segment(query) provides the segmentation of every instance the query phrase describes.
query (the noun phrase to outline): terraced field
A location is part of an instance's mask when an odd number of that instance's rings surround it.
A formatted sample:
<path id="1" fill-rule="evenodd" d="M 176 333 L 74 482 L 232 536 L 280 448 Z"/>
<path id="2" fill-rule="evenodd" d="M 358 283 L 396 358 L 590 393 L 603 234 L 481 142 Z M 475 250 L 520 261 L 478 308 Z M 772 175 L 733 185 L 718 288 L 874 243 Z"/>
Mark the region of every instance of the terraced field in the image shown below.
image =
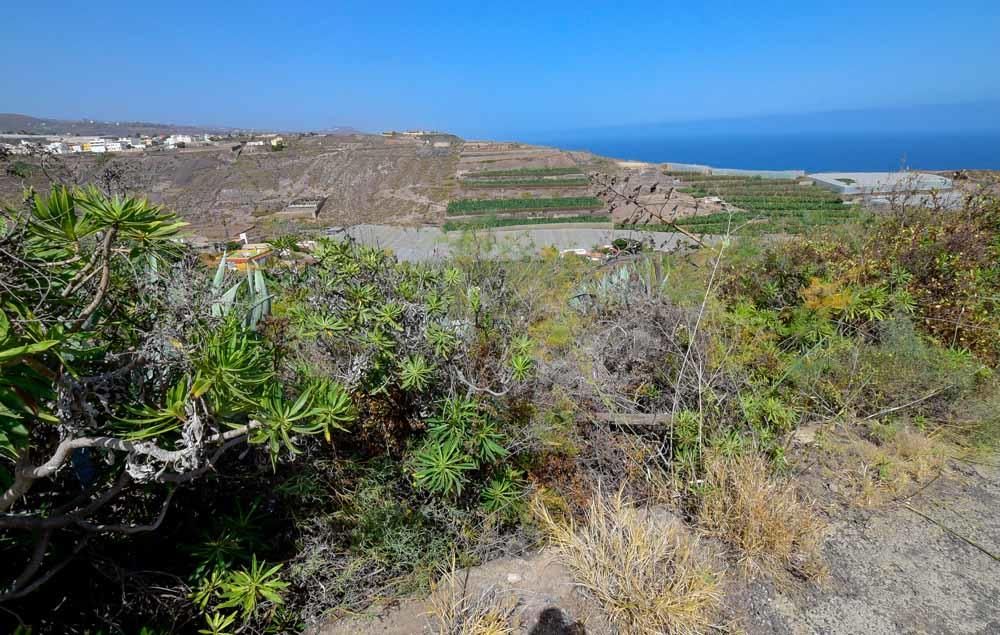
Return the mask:
<path id="1" fill-rule="evenodd" d="M 601 209 L 604 204 L 600 199 L 593 197 L 560 197 L 556 198 L 527 198 L 505 199 L 462 199 L 449 202 L 446 215 L 453 216 L 484 215 L 499 213 L 512 213 L 538 211 L 567 210 L 582 210 Z"/>
<path id="2" fill-rule="evenodd" d="M 677 223 L 692 233 L 715 234 L 731 231 L 739 233 L 804 233 L 812 227 L 853 222 L 863 219 L 864 213 L 860 206 L 846 204 L 837 194 L 794 179 L 775 179 L 671 172 L 667 171 L 664 175 L 680 178 L 682 182 L 678 190 L 698 198 L 713 196 L 721 198 L 732 207 L 732 211 L 684 218 Z"/>
<path id="3" fill-rule="evenodd" d="M 593 158 L 577 156 L 557 149 L 474 142 L 466 145 L 462 153 L 455 182 L 459 187 L 458 195 L 447 205 L 444 231 L 571 223 L 576 224 L 588 223 L 611 228 L 611 222 L 603 201 L 590 195 L 590 181 L 584 169 Z"/>
<path id="4" fill-rule="evenodd" d="M 487 189 L 506 188 L 550 188 L 585 187 L 589 185 L 589 181 L 582 176 L 575 178 L 536 178 L 532 177 L 526 178 L 486 179 L 479 178 L 475 179 L 464 179 L 459 182 L 462 187 L 474 189 L 479 188 Z"/>
<path id="5" fill-rule="evenodd" d="M 535 177 L 533 178 L 572 175 L 577 175 L 584 176 L 579 167 L 555 167 L 529 168 L 523 168 L 496 170 L 486 170 L 464 174 L 468 178 L 522 177 Z"/>
<path id="6" fill-rule="evenodd" d="M 446 232 L 476 229 L 485 229 L 518 226 L 551 224 L 578 223 L 605 224 L 610 228 L 610 218 L 605 215 L 579 215 L 573 216 L 521 217 L 511 217 L 501 218 L 494 216 L 489 216 L 467 220 L 450 220 L 445 222 L 442 227 Z"/>

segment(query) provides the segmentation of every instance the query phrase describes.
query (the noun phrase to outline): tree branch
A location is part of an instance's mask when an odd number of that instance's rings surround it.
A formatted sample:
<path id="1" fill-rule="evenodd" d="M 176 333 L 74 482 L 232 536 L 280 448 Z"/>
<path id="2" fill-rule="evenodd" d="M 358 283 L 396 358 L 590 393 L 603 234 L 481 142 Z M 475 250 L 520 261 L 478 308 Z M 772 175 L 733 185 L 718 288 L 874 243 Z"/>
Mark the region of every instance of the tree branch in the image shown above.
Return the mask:
<path id="1" fill-rule="evenodd" d="M 112 437 L 83 437 L 62 441 L 48 461 L 38 466 L 23 466 L 16 470 L 15 481 L 12 485 L 0 498 L 0 512 L 5 512 L 29 490 L 33 481 L 53 475 L 68 461 L 73 450 L 81 448 L 102 448 L 150 457 L 165 464 L 165 467 L 169 467 L 184 459 L 191 457 L 199 449 L 194 447 L 177 450 L 166 450 L 151 442 L 134 442 Z M 252 421 L 246 425 L 208 437 L 204 443 L 209 444 L 223 442 L 226 449 L 231 446 L 225 442 L 245 439 L 246 434 L 260 426 L 260 422 Z M 9 520 L 12 516 L 0 517 L 0 527 Z M 165 478 L 168 474 L 164 473 L 159 475 L 158 480 L 170 480 Z"/>
<path id="2" fill-rule="evenodd" d="M 110 283 L 111 253 L 113 242 L 117 234 L 117 227 L 111 226 L 105 235 L 101 250 L 101 257 L 102 261 L 101 270 L 101 277 L 96 294 L 92 300 L 71 325 L 70 329 L 75 331 L 81 328 L 102 303 L 108 290 Z"/>
<path id="3" fill-rule="evenodd" d="M 20 589 L 12 589 L 8 592 L 0 595 L 0 603 L 19 598 L 29 594 L 45 583 L 53 577 L 67 565 L 68 565 L 83 548 L 89 540 L 89 536 L 84 536 L 74 547 L 72 553 L 64 560 L 28 585 Z"/>
<path id="4" fill-rule="evenodd" d="M 457 378 L 470 389 L 477 392 L 484 392 L 496 397 L 501 397 L 507 394 L 511 390 L 510 386 L 501 392 L 497 392 L 487 388 L 477 386 L 473 384 L 466 379 L 461 371 L 456 369 Z"/>

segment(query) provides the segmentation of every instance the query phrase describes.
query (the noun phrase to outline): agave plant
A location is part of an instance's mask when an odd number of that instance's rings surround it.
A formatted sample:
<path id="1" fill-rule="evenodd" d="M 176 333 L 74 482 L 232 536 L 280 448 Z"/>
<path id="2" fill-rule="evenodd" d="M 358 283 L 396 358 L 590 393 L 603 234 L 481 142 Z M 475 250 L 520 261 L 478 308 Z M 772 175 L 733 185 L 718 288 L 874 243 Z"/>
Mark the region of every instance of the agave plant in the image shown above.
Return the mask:
<path id="1" fill-rule="evenodd" d="M 430 439 L 415 455 L 413 461 L 413 478 L 417 486 L 440 495 L 448 496 L 461 494 L 467 478 L 465 473 L 476 469 L 475 462 L 462 451 L 457 439 L 451 439 L 443 443 Z"/>
<path id="2" fill-rule="evenodd" d="M 443 315 L 447 310 L 448 303 L 446 297 L 434 291 L 427 294 L 425 301 L 428 313 L 433 316 Z"/>
<path id="3" fill-rule="evenodd" d="M 525 484 L 520 471 L 508 467 L 503 474 L 491 480 L 481 494 L 481 503 L 484 510 L 490 513 L 508 513 L 516 509 L 524 499 L 524 492 Z"/>
<path id="4" fill-rule="evenodd" d="M 471 449 L 479 463 L 494 463 L 508 455 L 508 450 L 503 446 L 504 436 L 497 430 L 495 422 L 488 419 L 482 421 L 476 426 L 471 435 L 470 442 Z"/>
<path id="5" fill-rule="evenodd" d="M 400 323 L 404 310 L 403 306 L 395 302 L 388 302 L 376 308 L 374 312 L 374 320 L 382 327 L 398 331 L 403 329 Z"/>
<path id="6" fill-rule="evenodd" d="M 212 613 L 205 616 L 206 622 L 206 628 L 199 629 L 198 633 L 201 635 L 235 635 L 236 630 L 229 630 L 235 622 L 236 614 L 218 613 Z"/>
<path id="7" fill-rule="evenodd" d="M 163 405 L 159 407 L 144 406 L 139 408 L 129 408 L 134 416 L 121 419 L 133 429 L 126 430 L 126 436 L 132 439 L 144 439 L 154 437 L 180 429 L 188 420 L 187 408 L 191 391 L 191 380 L 189 376 L 185 376 L 167 391 Z"/>
<path id="8" fill-rule="evenodd" d="M 534 364 L 533 360 L 529 356 L 522 354 L 516 354 L 510 358 L 511 369 L 513 378 L 518 382 L 522 382 L 529 378 L 533 370 Z"/>
<path id="9" fill-rule="evenodd" d="M 193 360 L 196 371 L 191 394 L 196 397 L 205 396 L 212 406 L 213 411 L 223 416 L 238 412 L 245 412 L 256 404 L 256 398 L 264 386 L 273 376 L 272 360 L 268 351 L 256 335 L 245 330 L 242 325 L 230 319 L 220 327 L 208 333 L 196 352 Z"/>
<path id="10" fill-rule="evenodd" d="M 308 389 L 314 397 L 312 430 L 322 431 L 326 440 L 330 443 L 333 430 L 346 431 L 349 425 L 357 419 L 357 411 L 350 397 L 342 385 L 328 378 L 319 378 L 309 384 Z"/>
<path id="11" fill-rule="evenodd" d="M 428 388 L 431 378 L 435 370 L 434 366 L 428 363 L 422 355 L 413 355 L 405 358 L 400 364 L 400 371 L 399 371 L 401 387 L 405 390 L 412 390 L 418 392 L 423 392 Z"/>
<path id="12" fill-rule="evenodd" d="M 307 388 L 294 402 L 286 399 L 279 388 L 275 388 L 261 397 L 255 418 L 262 424 L 252 432 L 249 439 L 251 443 L 266 444 L 270 453 L 273 465 L 282 447 L 294 454 L 300 453 L 293 440 L 293 434 L 314 434 L 319 431 L 319 427 L 311 421 L 315 414 L 312 404 L 313 400 L 312 391 Z"/>
<path id="13" fill-rule="evenodd" d="M 457 337 L 451 332 L 436 323 L 431 323 L 427 328 L 425 337 L 432 347 L 436 356 L 440 358 L 448 358 L 454 350 L 457 343 Z"/>
<path id="14" fill-rule="evenodd" d="M 247 328 L 256 329 L 260 322 L 271 314 L 271 301 L 272 297 L 268 290 L 263 272 L 258 268 L 248 269 L 245 280 L 240 280 L 223 291 L 228 254 L 224 253 L 220 261 L 213 279 L 212 287 L 213 295 L 216 299 L 212 302 L 211 311 L 212 317 L 224 317 L 230 314 L 239 296 L 242 289 L 247 289 L 244 293 L 249 307 L 243 321 Z"/>
<path id="15" fill-rule="evenodd" d="M 259 562 L 254 553 L 249 569 L 243 569 L 232 572 L 222 584 L 221 594 L 224 600 L 217 608 L 238 608 L 242 613 L 244 618 L 254 615 L 260 605 L 266 602 L 276 605 L 284 604 L 281 594 L 290 585 L 281 579 L 278 573 L 282 567 L 281 563 L 267 569 L 265 562 Z"/>

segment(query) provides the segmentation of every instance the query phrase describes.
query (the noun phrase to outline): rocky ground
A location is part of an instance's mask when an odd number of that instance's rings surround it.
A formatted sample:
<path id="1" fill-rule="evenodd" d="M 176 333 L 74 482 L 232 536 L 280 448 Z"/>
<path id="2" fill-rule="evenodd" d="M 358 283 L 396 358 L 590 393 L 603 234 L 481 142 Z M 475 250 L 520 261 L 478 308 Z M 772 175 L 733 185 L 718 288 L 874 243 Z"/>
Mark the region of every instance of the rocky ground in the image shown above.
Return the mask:
<path id="1" fill-rule="evenodd" d="M 907 494 L 872 510 L 828 502 L 829 526 L 823 552 L 830 574 L 816 584 L 792 578 L 746 580 L 731 566 L 724 574 L 725 606 L 718 618 L 719 631 L 767 635 L 787 634 L 1000 633 L 1000 514 L 1000 465 L 990 461 L 950 461 L 942 472 Z M 552 548 L 531 555 L 493 561 L 455 575 L 459 593 L 473 600 L 487 593 L 500 593 L 513 598 L 517 632 L 532 635 L 599 635 L 612 632 L 596 603 L 575 585 L 572 575 Z M 321 635 L 438 633 L 431 600 L 415 597 L 377 615 L 340 620 L 317 631 Z"/>
<path id="2" fill-rule="evenodd" d="M 1000 633 L 1000 514 L 1000 465 L 951 461 L 943 474 L 918 491 L 873 510 L 846 509 L 832 518 L 823 552 L 829 568 L 829 577 L 819 585 L 757 581 L 730 593 L 730 611 L 747 633 L 871 633 Z"/>
<path id="3" fill-rule="evenodd" d="M 281 213 L 292 201 L 304 199 L 323 200 L 316 223 L 331 225 L 377 222 L 408 226 L 438 222 L 443 216 L 443 204 L 451 194 L 457 156 L 456 147 L 436 147 L 426 139 L 391 139 L 370 135 L 316 135 L 291 138 L 285 151 L 250 151 L 233 145 L 116 155 L 64 155 L 49 158 L 44 168 L 26 157 L 20 174 L 0 174 L 0 201 L 17 201 L 26 185 L 45 190 L 52 180 L 73 183 L 101 183 L 104 173 L 114 172 L 129 191 L 140 193 L 180 214 L 191 225 L 190 232 L 206 239 L 233 238 L 244 230 L 264 237 L 281 232 L 286 221 Z"/>

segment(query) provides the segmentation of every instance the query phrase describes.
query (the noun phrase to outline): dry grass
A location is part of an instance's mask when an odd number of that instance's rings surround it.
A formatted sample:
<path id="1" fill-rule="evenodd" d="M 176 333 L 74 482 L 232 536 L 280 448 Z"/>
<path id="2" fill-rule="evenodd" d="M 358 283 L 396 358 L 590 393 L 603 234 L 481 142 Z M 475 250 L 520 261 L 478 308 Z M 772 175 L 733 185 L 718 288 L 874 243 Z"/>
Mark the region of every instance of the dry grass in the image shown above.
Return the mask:
<path id="1" fill-rule="evenodd" d="M 454 565 L 433 587 L 430 599 L 431 613 L 437 628 L 436 632 L 442 635 L 511 635 L 515 632 L 510 620 L 518 603 L 515 598 L 502 592 L 495 587 L 490 587 L 477 594 L 469 594 L 460 574 L 455 572 Z"/>
<path id="2" fill-rule="evenodd" d="M 824 467 L 824 476 L 836 484 L 835 490 L 842 494 L 845 503 L 866 508 L 877 507 L 896 499 L 904 498 L 924 486 L 944 470 L 944 460 L 951 446 L 945 435 L 927 434 L 905 426 L 895 428 L 886 427 L 872 434 L 849 429 L 833 434 L 824 435 L 818 446 L 817 458 Z"/>
<path id="3" fill-rule="evenodd" d="M 811 579 L 820 577 L 825 571 L 819 549 L 824 526 L 813 509 L 801 500 L 793 483 L 771 477 L 771 468 L 762 457 L 752 455 L 729 460 L 715 457 L 706 462 L 706 490 L 700 502 L 699 521 L 705 529 L 737 550 L 740 567 L 749 578 L 762 573 L 774 573 L 787 569 Z"/>
<path id="4" fill-rule="evenodd" d="M 700 551 L 697 539 L 688 533 L 679 521 L 657 522 L 627 503 L 620 492 L 616 497 L 596 496 L 587 511 L 586 525 L 564 524 L 554 521 L 543 506 L 536 506 L 536 511 L 578 583 L 597 599 L 610 622 L 623 634 L 675 633 L 684 634 L 706 632 L 712 625 L 712 617 L 720 601 L 718 578 Z"/>
<path id="5" fill-rule="evenodd" d="M 876 507 L 916 489 L 939 473 L 943 465 L 944 449 L 942 444 L 915 430 L 904 428 L 891 434 L 878 443 L 864 437 L 852 435 L 838 444 L 832 444 L 841 455 L 840 459 L 849 469 L 839 471 L 854 495 L 849 502 L 862 507 Z"/>

